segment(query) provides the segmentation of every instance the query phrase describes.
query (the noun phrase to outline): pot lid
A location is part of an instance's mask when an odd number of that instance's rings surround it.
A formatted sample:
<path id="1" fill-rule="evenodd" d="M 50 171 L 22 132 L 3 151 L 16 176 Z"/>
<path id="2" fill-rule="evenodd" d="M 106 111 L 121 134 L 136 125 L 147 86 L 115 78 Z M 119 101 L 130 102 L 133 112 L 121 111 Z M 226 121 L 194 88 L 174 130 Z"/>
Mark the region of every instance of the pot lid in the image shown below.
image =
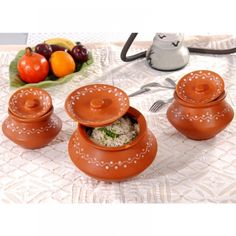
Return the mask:
<path id="1" fill-rule="evenodd" d="M 33 87 L 29 87 L 31 88 L 23 88 L 18 90 L 10 97 L 9 102 L 9 109 L 13 115 L 24 119 L 28 119 L 37 118 L 42 116 L 48 112 L 52 107 L 52 103 L 51 96 L 44 90 L 39 88 Z"/>
<path id="2" fill-rule="evenodd" d="M 186 102 L 194 104 L 202 104 L 210 102 L 214 100 L 221 95 L 224 90 L 224 82 L 222 78 L 216 73 L 212 71 L 206 70 L 198 70 L 187 74 L 179 80 L 179 81 L 176 87 L 176 92 L 179 98 L 180 98 Z"/>
<path id="3" fill-rule="evenodd" d="M 70 94 L 67 98 L 65 104 L 65 108 L 69 116 L 74 120 L 78 122 L 83 125 L 90 127 L 97 127 L 107 125 L 113 122 L 121 117 L 128 111 L 129 107 L 129 100 L 127 94 L 119 88 L 110 85 L 104 84 L 91 84 L 93 85 L 84 86 L 77 89 Z"/>

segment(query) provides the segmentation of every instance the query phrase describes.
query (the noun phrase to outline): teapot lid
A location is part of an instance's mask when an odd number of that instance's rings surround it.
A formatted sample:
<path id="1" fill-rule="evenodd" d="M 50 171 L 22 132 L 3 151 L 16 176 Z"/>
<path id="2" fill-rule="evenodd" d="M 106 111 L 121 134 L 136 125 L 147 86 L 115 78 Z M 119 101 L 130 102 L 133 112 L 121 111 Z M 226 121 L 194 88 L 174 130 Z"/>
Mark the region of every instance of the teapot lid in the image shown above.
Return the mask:
<path id="1" fill-rule="evenodd" d="M 193 104 L 204 104 L 212 101 L 216 99 L 221 95 L 224 90 L 224 80 L 216 73 L 212 71 L 206 70 L 199 70 L 191 72 L 190 72 L 180 79 L 176 87 L 176 92 L 179 98 L 180 98 L 186 102 Z"/>
<path id="2" fill-rule="evenodd" d="M 110 85 L 104 84 L 94 84 L 81 87 L 72 92 L 67 98 L 65 104 L 65 108 L 69 116 L 74 120 L 78 122 L 83 125 L 90 127 L 95 127 L 104 126 L 114 122 L 121 117 L 128 111 L 129 107 L 129 101 L 128 96 L 125 92 L 118 88 Z"/>
<path id="3" fill-rule="evenodd" d="M 40 117 L 46 114 L 52 107 L 52 100 L 50 95 L 44 90 L 40 88 L 32 87 L 23 88 L 18 90 L 10 97 L 8 106 L 12 114 L 20 118 L 27 119 L 32 119 Z"/>

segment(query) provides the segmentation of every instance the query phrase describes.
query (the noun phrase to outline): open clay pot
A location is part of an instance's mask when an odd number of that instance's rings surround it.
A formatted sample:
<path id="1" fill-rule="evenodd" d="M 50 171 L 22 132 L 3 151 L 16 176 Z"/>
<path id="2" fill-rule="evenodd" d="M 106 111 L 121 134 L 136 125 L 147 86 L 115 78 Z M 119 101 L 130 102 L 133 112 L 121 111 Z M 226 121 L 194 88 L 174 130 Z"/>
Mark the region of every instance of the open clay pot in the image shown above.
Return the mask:
<path id="1" fill-rule="evenodd" d="M 11 97 L 9 101 L 9 107 L 8 111 L 9 115 L 3 123 L 2 126 L 3 133 L 12 141 L 17 144 L 25 148 L 32 149 L 40 148 L 45 146 L 55 138 L 60 131 L 62 126 L 62 123 L 59 117 L 56 116 L 53 112 L 53 108 L 50 95 L 45 91 L 41 89 L 31 87 L 33 88 L 27 88 L 21 89 L 15 92 Z M 31 93 L 34 96 L 30 96 Z"/>
<path id="2" fill-rule="evenodd" d="M 78 89 L 69 95 L 66 101 L 65 106 L 66 110 L 70 117 L 79 122 L 78 127 L 71 137 L 68 146 L 69 155 L 74 164 L 82 171 L 88 175 L 99 180 L 110 181 L 120 181 L 128 179 L 139 174 L 147 168 L 151 164 L 155 157 L 157 152 L 157 142 L 155 137 L 150 130 L 148 130 L 144 116 L 137 110 L 129 106 L 128 96 L 121 90 L 113 86 L 101 84 L 95 84 L 93 85 L 85 86 Z M 93 127 L 101 127 L 112 123 L 124 115 L 125 115 L 136 121 L 139 126 L 139 133 L 132 141 L 124 145 L 117 147 L 112 147 L 102 146 L 92 141 L 89 137 L 87 130 Z"/>
<path id="3" fill-rule="evenodd" d="M 213 137 L 220 132 L 225 129 L 228 124 L 232 121 L 234 114 L 233 110 L 229 104 L 225 100 L 226 95 L 224 91 L 218 98 L 213 101 L 203 104 L 194 104 L 186 102 L 178 97 L 175 91 L 174 96 L 174 101 L 169 107 L 167 111 L 167 117 L 170 123 L 181 133 L 191 139 L 198 140 L 202 140 L 209 139 Z"/>

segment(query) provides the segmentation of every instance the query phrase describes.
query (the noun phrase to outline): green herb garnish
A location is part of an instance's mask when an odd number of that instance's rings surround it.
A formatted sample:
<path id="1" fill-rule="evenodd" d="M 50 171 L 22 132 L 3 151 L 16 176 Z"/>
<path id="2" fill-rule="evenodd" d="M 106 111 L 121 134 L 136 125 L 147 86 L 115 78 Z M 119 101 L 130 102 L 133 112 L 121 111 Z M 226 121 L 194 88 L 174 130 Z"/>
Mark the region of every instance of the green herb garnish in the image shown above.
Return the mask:
<path id="1" fill-rule="evenodd" d="M 119 137 L 119 134 L 117 134 L 111 131 L 104 127 L 97 129 L 104 132 L 105 132 L 106 135 L 114 139 L 115 138 Z"/>

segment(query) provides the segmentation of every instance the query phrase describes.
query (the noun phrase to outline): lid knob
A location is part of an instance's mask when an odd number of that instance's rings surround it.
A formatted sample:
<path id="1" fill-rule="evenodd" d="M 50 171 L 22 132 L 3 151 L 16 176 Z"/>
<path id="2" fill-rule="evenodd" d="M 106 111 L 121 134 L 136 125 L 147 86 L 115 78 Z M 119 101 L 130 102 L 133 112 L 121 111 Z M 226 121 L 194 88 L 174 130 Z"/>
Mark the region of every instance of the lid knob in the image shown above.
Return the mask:
<path id="1" fill-rule="evenodd" d="M 39 101 L 36 99 L 32 99 L 34 100 L 27 100 L 25 104 L 26 108 L 32 109 L 33 108 L 37 107 L 39 105 Z"/>
<path id="2" fill-rule="evenodd" d="M 208 90 L 209 88 L 210 87 L 206 84 L 203 84 L 199 85 L 195 87 L 195 91 L 198 93 L 202 93 Z"/>
<path id="3" fill-rule="evenodd" d="M 69 116 L 74 120 L 82 125 L 90 127 L 99 127 L 107 125 L 112 123 L 117 120 L 124 115 L 128 111 L 129 107 L 129 100 L 128 96 L 125 92 L 118 88 L 107 84 L 93 84 L 80 87 L 71 93 L 67 98 L 65 104 L 65 108 Z"/>
<path id="4" fill-rule="evenodd" d="M 180 98 L 186 102 L 193 104 L 205 104 L 215 100 L 216 99 L 224 92 L 224 81 L 222 77 L 216 73 L 212 71 L 206 70 L 198 70 L 189 73 L 184 76 L 179 80 L 177 85 L 176 88 L 176 92 L 179 98 Z"/>
<path id="5" fill-rule="evenodd" d="M 99 109 L 103 106 L 104 102 L 104 100 L 100 98 L 95 98 L 97 99 L 92 99 L 90 103 L 90 106 L 95 109 Z"/>

